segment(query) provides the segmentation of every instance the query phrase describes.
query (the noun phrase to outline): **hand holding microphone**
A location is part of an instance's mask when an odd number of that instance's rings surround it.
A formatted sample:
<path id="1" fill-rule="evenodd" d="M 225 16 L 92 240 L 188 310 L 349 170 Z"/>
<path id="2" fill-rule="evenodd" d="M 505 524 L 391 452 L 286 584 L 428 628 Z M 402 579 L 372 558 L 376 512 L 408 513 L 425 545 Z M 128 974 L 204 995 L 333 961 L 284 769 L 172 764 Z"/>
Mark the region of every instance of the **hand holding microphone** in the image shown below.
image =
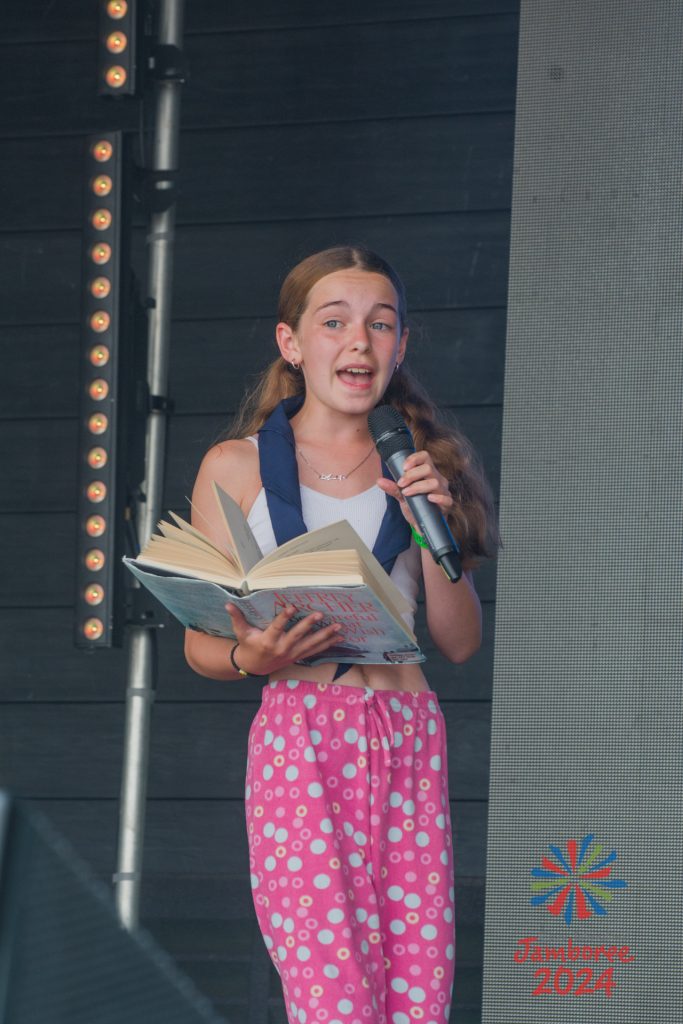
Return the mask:
<path id="1" fill-rule="evenodd" d="M 435 561 L 440 565 L 451 582 L 457 582 L 462 574 L 459 546 L 453 537 L 441 510 L 450 508 L 453 501 L 448 488 L 448 482 L 435 468 L 428 452 L 416 453 L 412 437 L 406 423 L 395 408 L 386 405 L 375 408 L 368 416 L 369 430 L 379 453 L 395 480 L 400 483 L 401 500 L 405 500 L 415 521 L 416 527 L 424 538 Z M 421 491 L 408 494 L 403 492 L 419 486 Z"/>

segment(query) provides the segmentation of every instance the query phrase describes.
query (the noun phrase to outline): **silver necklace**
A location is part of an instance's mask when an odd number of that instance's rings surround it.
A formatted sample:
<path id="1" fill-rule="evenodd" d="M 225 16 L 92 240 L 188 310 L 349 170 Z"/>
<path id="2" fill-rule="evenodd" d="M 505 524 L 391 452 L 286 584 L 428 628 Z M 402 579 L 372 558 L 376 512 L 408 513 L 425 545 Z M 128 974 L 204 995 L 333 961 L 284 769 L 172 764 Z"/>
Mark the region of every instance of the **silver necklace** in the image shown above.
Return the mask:
<path id="1" fill-rule="evenodd" d="M 321 474 L 312 465 L 297 445 L 296 450 L 303 460 L 316 475 L 320 480 L 327 481 L 340 481 L 345 480 L 369 459 L 370 455 L 375 451 L 374 443 L 371 448 L 363 459 L 352 469 L 346 474 L 337 474 L 329 473 Z"/>

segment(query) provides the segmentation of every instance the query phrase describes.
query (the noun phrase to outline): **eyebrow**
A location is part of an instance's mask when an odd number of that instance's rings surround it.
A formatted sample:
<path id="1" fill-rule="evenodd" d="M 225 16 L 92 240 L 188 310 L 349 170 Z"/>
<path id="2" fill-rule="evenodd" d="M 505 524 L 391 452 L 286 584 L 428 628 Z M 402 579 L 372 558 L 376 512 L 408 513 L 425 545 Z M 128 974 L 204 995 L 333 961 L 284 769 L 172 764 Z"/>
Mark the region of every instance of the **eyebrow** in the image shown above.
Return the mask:
<path id="1" fill-rule="evenodd" d="M 334 300 L 320 306 L 314 311 L 314 315 L 320 311 L 331 306 L 340 305 L 349 306 L 349 303 L 344 300 Z M 396 308 L 390 304 L 379 302 L 374 304 L 373 309 L 388 309 L 398 315 Z"/>

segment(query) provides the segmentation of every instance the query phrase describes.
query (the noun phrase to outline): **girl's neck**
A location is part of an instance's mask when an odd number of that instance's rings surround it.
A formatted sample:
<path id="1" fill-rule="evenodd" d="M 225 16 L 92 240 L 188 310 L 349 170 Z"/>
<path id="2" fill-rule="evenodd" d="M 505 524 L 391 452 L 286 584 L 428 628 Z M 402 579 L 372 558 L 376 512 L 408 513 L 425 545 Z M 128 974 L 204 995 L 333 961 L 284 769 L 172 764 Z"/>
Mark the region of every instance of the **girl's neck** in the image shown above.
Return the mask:
<path id="1" fill-rule="evenodd" d="M 350 448 L 356 446 L 369 446 L 372 440 L 369 432 L 366 413 L 355 415 L 336 411 L 318 404 L 313 404 L 307 399 L 302 407 L 290 421 L 297 443 L 326 447 Z"/>

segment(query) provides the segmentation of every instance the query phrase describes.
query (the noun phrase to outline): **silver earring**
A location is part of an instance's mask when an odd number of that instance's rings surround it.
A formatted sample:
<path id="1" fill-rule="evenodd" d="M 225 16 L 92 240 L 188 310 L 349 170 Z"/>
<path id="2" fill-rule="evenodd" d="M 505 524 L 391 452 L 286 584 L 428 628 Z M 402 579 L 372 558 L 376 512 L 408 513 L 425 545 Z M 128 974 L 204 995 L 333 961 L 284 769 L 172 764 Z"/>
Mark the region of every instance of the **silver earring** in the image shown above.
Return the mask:
<path id="1" fill-rule="evenodd" d="M 399 370 L 401 364 L 397 362 L 395 366 L 394 374 L 395 373 Z"/>
<path id="2" fill-rule="evenodd" d="M 290 364 L 293 370 L 298 371 L 300 368 L 300 363 L 296 363 L 293 359 Z"/>

